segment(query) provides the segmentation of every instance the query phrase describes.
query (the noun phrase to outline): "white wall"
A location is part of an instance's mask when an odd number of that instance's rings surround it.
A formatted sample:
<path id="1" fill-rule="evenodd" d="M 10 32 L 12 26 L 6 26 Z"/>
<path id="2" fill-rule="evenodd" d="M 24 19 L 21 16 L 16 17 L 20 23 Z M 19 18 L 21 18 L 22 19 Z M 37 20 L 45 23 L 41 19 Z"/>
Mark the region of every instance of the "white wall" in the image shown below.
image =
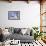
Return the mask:
<path id="1" fill-rule="evenodd" d="M 11 3 L 5 2 L 1 2 L 0 0 L 0 26 L 6 27 L 4 26 L 10 27 L 8 26 L 17 27 L 23 27 L 21 28 L 26 27 L 39 26 L 40 26 L 40 4 L 39 3 L 34 1 L 35 2 L 30 2 L 28 5 L 27 3 L 23 1 L 24 2 L 20 1 L 17 2 L 16 0 L 14 3 L 14 1 Z M 8 11 L 20 11 L 20 20 L 8 20 Z"/>

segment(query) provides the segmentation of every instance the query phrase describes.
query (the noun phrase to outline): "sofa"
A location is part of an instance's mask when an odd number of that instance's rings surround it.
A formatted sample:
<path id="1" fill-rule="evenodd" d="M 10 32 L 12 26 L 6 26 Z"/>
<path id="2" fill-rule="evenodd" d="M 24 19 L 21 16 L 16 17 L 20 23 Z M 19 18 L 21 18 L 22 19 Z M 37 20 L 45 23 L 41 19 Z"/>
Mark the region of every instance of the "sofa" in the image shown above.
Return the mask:
<path id="1" fill-rule="evenodd" d="M 34 37 L 33 38 L 32 31 L 31 30 L 30 31 L 28 30 L 28 28 L 13 28 L 13 27 L 8 28 L 8 32 L 10 32 L 10 35 L 7 36 L 5 36 L 5 39 L 10 39 L 11 40 L 15 39 L 15 40 L 20 40 L 21 43 L 32 43 L 34 41 Z M 22 29 L 23 29 L 23 32 L 22 32 Z M 23 32 L 25 32 L 23 33 Z M 27 30 L 27 31 L 26 30 Z M 29 32 L 28 32 L 29 31 Z M 30 35 L 31 34 L 31 35 Z"/>

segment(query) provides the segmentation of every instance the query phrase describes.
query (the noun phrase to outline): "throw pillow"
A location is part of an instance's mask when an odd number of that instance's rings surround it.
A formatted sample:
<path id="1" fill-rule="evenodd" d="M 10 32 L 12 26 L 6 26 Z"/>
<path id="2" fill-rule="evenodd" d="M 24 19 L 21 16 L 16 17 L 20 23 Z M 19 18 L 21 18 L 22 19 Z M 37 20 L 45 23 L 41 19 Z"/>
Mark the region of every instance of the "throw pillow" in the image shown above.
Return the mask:
<path id="1" fill-rule="evenodd" d="M 24 35 L 27 31 L 27 29 L 23 29 L 25 28 L 21 29 L 21 33 Z"/>
<path id="2" fill-rule="evenodd" d="M 15 28 L 14 31 L 14 33 L 20 33 L 21 29 L 19 28 Z"/>

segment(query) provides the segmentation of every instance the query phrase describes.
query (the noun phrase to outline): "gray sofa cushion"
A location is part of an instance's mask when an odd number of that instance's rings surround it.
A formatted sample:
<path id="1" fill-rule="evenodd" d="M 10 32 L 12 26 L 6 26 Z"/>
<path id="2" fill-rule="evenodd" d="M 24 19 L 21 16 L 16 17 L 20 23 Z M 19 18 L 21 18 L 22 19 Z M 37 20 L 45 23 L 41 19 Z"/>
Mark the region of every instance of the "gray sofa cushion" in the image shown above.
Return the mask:
<path id="1" fill-rule="evenodd" d="M 10 35 L 9 34 L 9 38 L 12 40 L 15 39 L 16 40 L 20 40 L 20 42 L 31 42 L 35 39 L 33 38 L 35 37 L 27 35 L 23 35 L 15 33 L 16 34 Z"/>
<path id="2" fill-rule="evenodd" d="M 20 40 L 18 39 L 22 40 L 26 40 L 27 38 L 27 40 L 31 39 L 29 40 L 33 39 L 33 36 L 25 35 L 23 35 L 15 33 L 15 34 L 8 36 L 12 39 L 16 39 Z"/>

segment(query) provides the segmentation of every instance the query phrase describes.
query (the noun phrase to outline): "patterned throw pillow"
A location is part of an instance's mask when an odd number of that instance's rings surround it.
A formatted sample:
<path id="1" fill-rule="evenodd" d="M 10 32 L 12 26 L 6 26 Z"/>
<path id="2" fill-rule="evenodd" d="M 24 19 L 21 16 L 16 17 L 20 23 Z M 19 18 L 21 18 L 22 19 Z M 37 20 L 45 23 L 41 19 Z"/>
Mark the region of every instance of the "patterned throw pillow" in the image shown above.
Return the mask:
<path id="1" fill-rule="evenodd" d="M 14 28 L 14 33 L 20 33 L 21 29 L 19 28 Z"/>
<path id="2" fill-rule="evenodd" d="M 13 34 L 14 32 L 14 27 L 9 27 L 8 32 Z"/>

